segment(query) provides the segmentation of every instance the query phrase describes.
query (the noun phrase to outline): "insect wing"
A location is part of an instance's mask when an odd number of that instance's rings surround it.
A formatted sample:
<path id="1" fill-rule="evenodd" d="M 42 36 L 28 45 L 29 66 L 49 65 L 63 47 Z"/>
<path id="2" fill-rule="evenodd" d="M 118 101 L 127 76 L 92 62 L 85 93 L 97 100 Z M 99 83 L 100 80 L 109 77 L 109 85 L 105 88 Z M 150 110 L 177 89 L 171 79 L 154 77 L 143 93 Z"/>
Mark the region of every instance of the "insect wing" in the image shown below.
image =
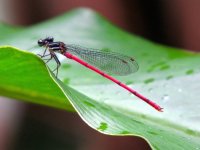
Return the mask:
<path id="1" fill-rule="evenodd" d="M 93 49 L 82 47 L 78 45 L 66 45 L 67 50 L 68 52 L 77 56 L 85 61 L 91 65 L 92 65 L 103 71 L 104 71 L 110 74 L 121 75 L 127 75 L 133 73 L 137 71 L 139 67 L 136 61 L 132 58 L 118 53 L 112 52 L 100 51 L 96 49 Z"/>

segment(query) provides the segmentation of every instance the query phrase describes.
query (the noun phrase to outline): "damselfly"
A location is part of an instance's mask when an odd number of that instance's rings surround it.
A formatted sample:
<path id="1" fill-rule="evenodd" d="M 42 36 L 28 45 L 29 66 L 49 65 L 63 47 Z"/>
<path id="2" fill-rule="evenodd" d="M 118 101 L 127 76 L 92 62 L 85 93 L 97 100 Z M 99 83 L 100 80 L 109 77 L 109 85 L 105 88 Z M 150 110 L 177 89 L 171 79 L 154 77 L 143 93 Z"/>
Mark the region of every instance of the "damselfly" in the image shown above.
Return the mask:
<path id="1" fill-rule="evenodd" d="M 39 57 L 45 58 L 43 57 L 50 56 L 50 58 L 45 62 L 47 63 L 52 59 L 56 60 L 57 65 L 56 69 L 52 71 L 56 71 L 56 78 L 58 74 L 58 68 L 59 68 L 61 64 L 55 53 L 59 53 L 70 59 L 71 59 L 88 68 L 117 84 L 123 88 L 127 90 L 159 111 L 162 111 L 162 108 L 158 105 L 152 101 L 137 92 L 125 84 L 121 82 L 106 73 L 120 75 L 127 75 L 135 72 L 139 69 L 137 62 L 131 57 L 127 56 L 117 53 L 113 52 L 101 51 L 93 49 L 81 47 L 82 46 L 73 45 L 69 45 L 59 41 L 55 42 L 53 37 L 49 37 L 42 39 L 38 40 L 38 45 L 45 48 L 44 53 Z M 46 54 L 47 51 L 49 51 L 49 54 Z"/>

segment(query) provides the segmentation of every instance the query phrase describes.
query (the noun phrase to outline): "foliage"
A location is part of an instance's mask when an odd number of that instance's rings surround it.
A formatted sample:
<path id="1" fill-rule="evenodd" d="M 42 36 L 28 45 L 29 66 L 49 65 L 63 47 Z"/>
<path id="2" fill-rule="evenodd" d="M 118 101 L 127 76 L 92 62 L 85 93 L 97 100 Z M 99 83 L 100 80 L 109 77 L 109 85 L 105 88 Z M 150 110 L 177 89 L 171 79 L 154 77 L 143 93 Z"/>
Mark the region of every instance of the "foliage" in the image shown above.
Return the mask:
<path id="1" fill-rule="evenodd" d="M 6 36 L 1 36 L 0 45 L 13 45 L 11 46 L 0 46 L 0 94 L 4 96 L 15 98 L 19 100 L 36 103 L 73 111 L 75 109 L 80 116 L 88 125 L 102 133 L 113 135 L 134 135 L 143 137 L 147 140 L 153 149 L 174 149 L 178 150 L 187 149 L 200 149 L 200 125 L 199 121 L 200 107 L 199 94 L 200 69 L 199 65 L 200 59 L 200 55 L 150 42 L 139 37 L 127 33 L 113 26 L 102 17 L 90 10 L 86 9 L 79 9 L 64 15 L 42 23 L 26 28 L 22 28 L 10 27 L 0 26 L 0 30 Z M 135 57 L 140 66 L 139 71 L 133 75 L 125 77 L 116 77 L 135 89 L 139 92 L 160 104 L 164 109 L 163 113 L 157 112 L 139 99 L 129 94 L 118 86 L 85 68 L 78 64 L 59 55 L 62 65 L 59 72 L 59 79 L 57 79 L 40 58 L 36 54 L 43 50 L 36 47 L 37 40 L 48 36 L 53 36 L 56 40 L 82 45 L 86 47 L 97 48 L 101 50 L 114 51 Z M 53 61 L 48 65 L 51 69 L 56 66 Z"/>

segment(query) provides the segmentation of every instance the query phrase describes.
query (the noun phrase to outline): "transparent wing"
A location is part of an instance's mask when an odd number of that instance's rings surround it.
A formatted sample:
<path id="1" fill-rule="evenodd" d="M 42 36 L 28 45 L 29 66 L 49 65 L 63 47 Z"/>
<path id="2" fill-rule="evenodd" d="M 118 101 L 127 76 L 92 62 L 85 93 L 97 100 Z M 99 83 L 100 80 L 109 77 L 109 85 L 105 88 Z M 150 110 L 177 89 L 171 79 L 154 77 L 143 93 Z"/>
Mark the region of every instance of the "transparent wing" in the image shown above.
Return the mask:
<path id="1" fill-rule="evenodd" d="M 137 63 L 133 58 L 117 53 L 112 52 L 100 51 L 96 49 L 93 49 L 82 47 L 78 45 L 66 45 L 67 51 L 77 56 L 85 61 L 91 65 L 92 65 L 100 69 L 101 70 L 106 72 L 110 74 L 121 75 L 127 75 L 133 73 L 137 71 L 139 67 Z"/>

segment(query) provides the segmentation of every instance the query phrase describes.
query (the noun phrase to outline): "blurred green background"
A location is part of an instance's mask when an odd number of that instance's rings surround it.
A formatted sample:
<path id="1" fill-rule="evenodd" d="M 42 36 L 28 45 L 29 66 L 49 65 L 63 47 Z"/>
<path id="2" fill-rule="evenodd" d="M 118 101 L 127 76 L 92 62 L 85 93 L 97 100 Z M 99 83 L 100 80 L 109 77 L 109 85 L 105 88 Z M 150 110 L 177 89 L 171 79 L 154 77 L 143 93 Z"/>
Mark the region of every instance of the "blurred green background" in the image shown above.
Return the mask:
<path id="1" fill-rule="evenodd" d="M 98 12 L 104 16 L 114 24 L 127 31 L 141 36 L 153 41 L 171 46 L 173 46 L 188 49 L 194 51 L 199 51 L 200 29 L 199 31 L 200 21 L 199 17 L 200 9 L 200 1 L 193 0 L 189 1 L 173 0 L 175 1 L 165 1 L 153 0 L 149 2 L 142 0 L 125 1 L 119 0 L 112 0 L 108 1 L 104 0 L 100 1 L 84 0 L 86 1 L 76 0 L 63 0 L 59 1 L 47 0 L 36 0 L 32 1 L 28 0 L 0 0 L 0 21 L 8 24 L 20 26 L 28 26 L 51 18 L 77 7 L 88 7 Z M 89 127 L 83 122 L 77 114 L 36 105 L 32 104 L 26 104 L 21 102 L 8 100 L 8 99 L 1 97 L 0 100 L 0 150 L 24 150 L 22 149 L 31 150 L 42 150 L 46 149 L 51 150 L 60 150 L 64 149 L 77 150 L 96 150 L 100 149 L 109 150 L 133 149 L 142 150 L 151 149 L 143 139 L 132 137 L 112 137 L 100 134 Z"/>

